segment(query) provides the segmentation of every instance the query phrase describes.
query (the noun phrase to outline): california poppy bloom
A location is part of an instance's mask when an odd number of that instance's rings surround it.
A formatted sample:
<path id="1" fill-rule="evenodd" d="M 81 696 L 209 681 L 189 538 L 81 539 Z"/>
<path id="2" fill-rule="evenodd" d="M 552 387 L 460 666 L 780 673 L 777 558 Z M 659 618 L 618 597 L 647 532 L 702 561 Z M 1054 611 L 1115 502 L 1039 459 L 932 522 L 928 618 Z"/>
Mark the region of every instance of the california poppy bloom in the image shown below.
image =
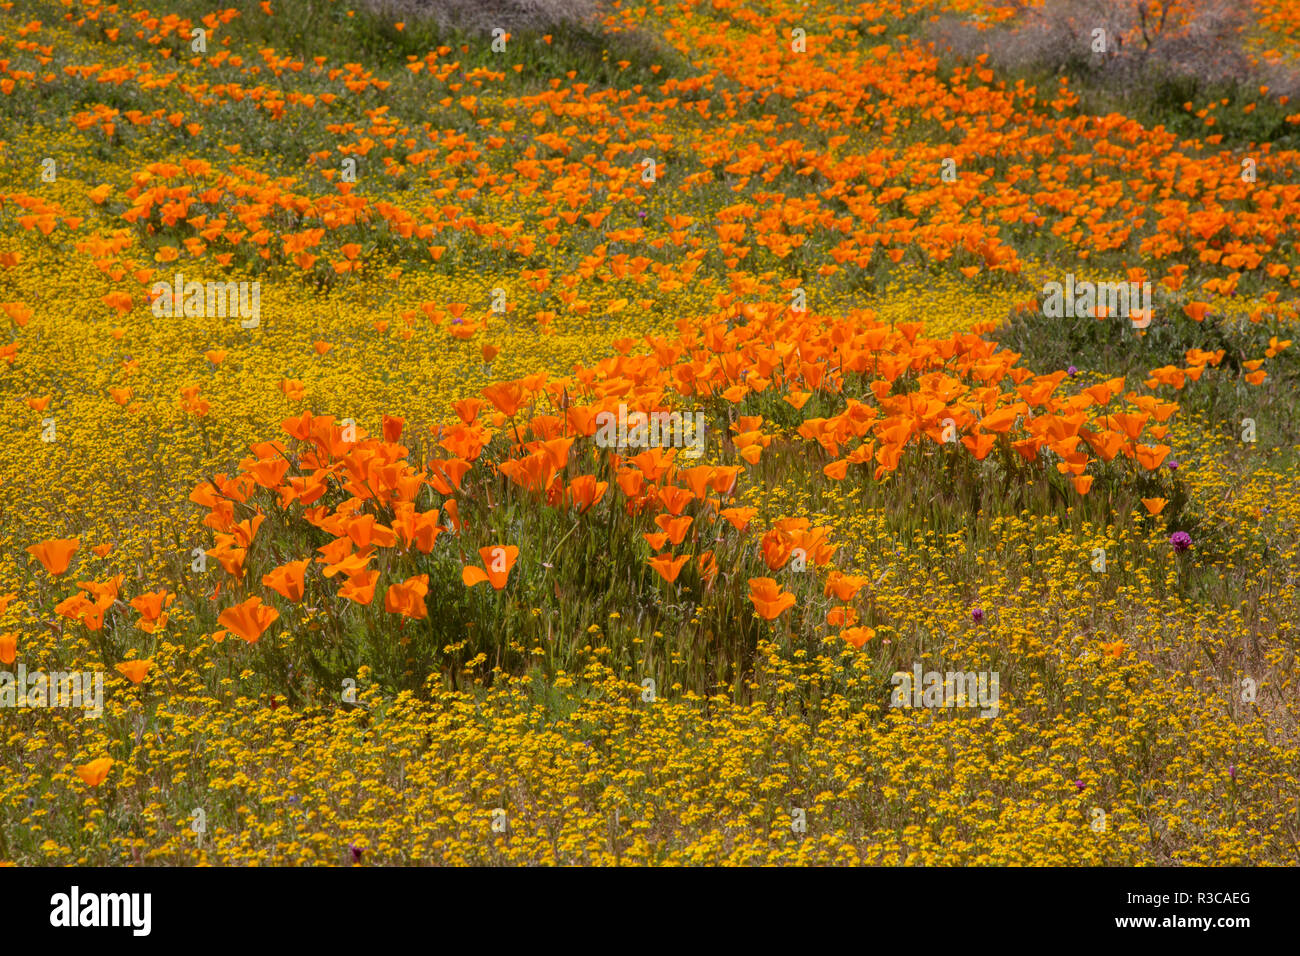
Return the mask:
<path id="1" fill-rule="evenodd" d="M 78 775 L 88 787 L 97 787 L 103 782 L 114 763 L 113 759 L 103 756 L 75 769 Z"/>
<path id="2" fill-rule="evenodd" d="M 225 610 L 218 616 L 218 623 L 250 644 L 256 643 L 268 627 L 280 616 L 274 608 L 264 605 L 260 597 L 254 596 L 239 604 Z"/>
<path id="3" fill-rule="evenodd" d="M 0 662 L 8 665 L 13 663 L 16 658 L 16 652 L 18 636 L 17 632 L 10 632 L 8 633 L 0 633 Z"/>
<path id="4" fill-rule="evenodd" d="M 792 537 L 786 532 L 777 528 L 773 528 L 764 534 L 760 543 L 760 547 L 764 561 L 770 570 L 776 571 L 784 567 L 791 557 L 794 545 Z"/>
<path id="5" fill-rule="evenodd" d="M 151 634 L 166 625 L 168 618 L 165 610 L 175 601 L 175 595 L 163 589 L 153 592 L 148 592 L 131 599 L 130 605 L 141 614 L 141 618 L 137 625 L 141 630 Z"/>
<path id="6" fill-rule="evenodd" d="M 400 508 L 392 524 L 392 528 L 405 547 L 414 546 L 423 553 L 427 554 L 431 551 L 438 537 L 444 529 L 439 522 L 440 513 L 437 507 L 425 512 L 416 512 L 410 504 Z"/>
<path id="7" fill-rule="evenodd" d="M 133 660 L 120 663 L 115 668 L 134 684 L 140 684 L 147 674 L 152 666 L 152 660 Z"/>
<path id="8" fill-rule="evenodd" d="M 465 586 L 471 587 L 485 581 L 490 582 L 494 589 L 500 590 L 505 587 L 511 570 L 515 564 L 519 551 L 517 546 L 492 545 L 478 550 L 485 569 L 466 565 L 462 572 L 462 579 Z"/>
<path id="9" fill-rule="evenodd" d="M 858 619 L 858 615 L 855 609 L 850 606 L 845 606 L 841 607 L 835 607 L 828 611 L 826 619 L 829 626 L 836 627 L 848 627 L 856 623 Z"/>
<path id="10" fill-rule="evenodd" d="M 579 509 L 579 514 L 584 514 L 597 502 L 602 498 L 608 486 L 608 482 L 597 482 L 594 475 L 581 475 L 571 482 L 565 492 L 565 503 L 570 506 L 577 505 Z"/>
<path id="11" fill-rule="evenodd" d="M 343 598 L 367 607 L 373 600 L 375 588 L 380 574 L 379 570 L 367 570 L 351 575 L 339 590 L 339 596 Z"/>
<path id="12" fill-rule="evenodd" d="M 650 567 L 668 583 L 674 583 L 677 579 L 683 566 L 689 558 L 689 555 L 683 555 L 675 558 L 670 554 L 662 554 L 647 560 Z"/>
<path id="13" fill-rule="evenodd" d="M 264 575 L 261 580 L 263 585 L 271 588 L 288 600 L 296 603 L 303 599 L 305 590 L 305 572 L 311 559 L 304 559 L 299 561 L 289 562 Z"/>
<path id="14" fill-rule="evenodd" d="M 80 541 L 75 539 L 53 539 L 44 541 L 28 547 L 27 552 L 35 557 L 45 568 L 47 572 L 53 576 L 59 576 L 67 572 L 72 556 L 79 547 Z"/>
<path id="15" fill-rule="evenodd" d="M 738 531 L 743 532 L 759 509 L 748 507 L 734 507 L 721 510 L 718 514 L 726 520 Z"/>
<path id="16" fill-rule="evenodd" d="M 719 572 L 719 568 L 714 554 L 712 550 L 702 553 L 698 558 L 698 564 L 702 581 L 710 585 L 717 576 Z"/>
<path id="17" fill-rule="evenodd" d="M 826 596 L 834 595 L 839 601 L 850 601 L 867 582 L 867 578 L 843 574 L 837 570 L 832 570 L 828 576 L 824 592 Z"/>
<path id="18" fill-rule="evenodd" d="M 796 600 L 794 593 L 782 591 L 777 581 L 771 578 L 762 577 L 749 579 L 751 593 L 750 598 L 758 614 L 766 620 L 774 620 L 795 604 Z"/>
<path id="19" fill-rule="evenodd" d="M 427 574 L 421 574 L 410 578 L 403 582 L 390 585 L 385 596 L 385 610 L 391 613 L 398 613 L 413 619 L 423 619 L 427 617 L 427 605 L 425 599 L 428 590 L 429 578 Z"/>
<path id="20" fill-rule="evenodd" d="M 482 394 L 500 411 L 508 418 L 513 416 L 525 403 L 528 397 L 523 387 L 517 382 L 505 382 L 493 384 L 482 389 Z"/>
<path id="21" fill-rule="evenodd" d="M 655 522 L 668 537 L 672 544 L 677 545 L 681 544 L 693 520 L 690 516 L 671 517 L 662 514 L 655 517 Z"/>
<path id="22" fill-rule="evenodd" d="M 384 415 L 382 421 L 382 433 L 386 442 L 395 443 L 400 439 L 404 427 L 405 419 L 400 417 Z"/>
<path id="23" fill-rule="evenodd" d="M 875 637 L 875 632 L 873 628 L 862 626 L 847 628 L 839 633 L 839 637 L 843 639 L 857 649 L 859 649 L 869 640 Z"/>
<path id="24" fill-rule="evenodd" d="M 668 539 L 668 535 L 664 532 L 656 533 L 643 533 L 642 536 L 650 545 L 653 550 L 658 551 L 662 550 L 666 546 Z"/>

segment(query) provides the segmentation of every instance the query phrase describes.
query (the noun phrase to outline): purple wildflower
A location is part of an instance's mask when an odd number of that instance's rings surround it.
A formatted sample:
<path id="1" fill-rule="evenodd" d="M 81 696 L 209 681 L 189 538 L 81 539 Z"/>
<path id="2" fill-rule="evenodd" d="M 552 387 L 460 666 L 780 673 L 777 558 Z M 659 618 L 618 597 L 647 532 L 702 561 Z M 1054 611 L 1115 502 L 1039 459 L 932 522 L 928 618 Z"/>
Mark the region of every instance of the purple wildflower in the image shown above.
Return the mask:
<path id="1" fill-rule="evenodd" d="M 1078 370 L 1076 366 L 1070 365 L 1067 370 L 1067 373 L 1071 376 L 1078 374 Z"/>
<path id="2" fill-rule="evenodd" d="M 972 619 L 976 624 L 980 623 L 984 620 L 985 614 L 982 608 L 976 607 L 971 612 Z"/>
<path id="3" fill-rule="evenodd" d="M 1078 792 L 1082 792 L 1086 788 L 1086 784 L 1081 779 L 1077 779 L 1073 782 L 1075 787 Z"/>
<path id="4" fill-rule="evenodd" d="M 360 864 L 364 850 L 356 845 L 352 843 L 349 848 L 352 858 L 353 864 Z"/>
<path id="5" fill-rule="evenodd" d="M 1169 540 L 1175 551 L 1180 553 L 1186 551 L 1192 547 L 1192 540 L 1189 534 L 1184 531 L 1178 531 L 1171 535 Z"/>

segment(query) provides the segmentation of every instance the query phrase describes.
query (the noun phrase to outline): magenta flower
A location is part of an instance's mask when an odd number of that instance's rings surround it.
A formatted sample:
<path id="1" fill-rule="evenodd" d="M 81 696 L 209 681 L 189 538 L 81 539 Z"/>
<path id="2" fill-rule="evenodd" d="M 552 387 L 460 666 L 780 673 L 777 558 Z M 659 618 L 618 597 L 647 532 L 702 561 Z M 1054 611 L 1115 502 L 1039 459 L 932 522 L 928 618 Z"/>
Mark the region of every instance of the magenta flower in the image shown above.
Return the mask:
<path id="1" fill-rule="evenodd" d="M 1192 546 L 1192 540 L 1189 534 L 1184 531 L 1178 531 L 1171 535 L 1169 539 L 1170 543 L 1176 552 L 1181 553 L 1189 550 Z"/>
<path id="2" fill-rule="evenodd" d="M 985 613 L 982 608 L 976 607 L 971 612 L 972 620 L 977 624 L 982 622 L 985 617 Z"/>

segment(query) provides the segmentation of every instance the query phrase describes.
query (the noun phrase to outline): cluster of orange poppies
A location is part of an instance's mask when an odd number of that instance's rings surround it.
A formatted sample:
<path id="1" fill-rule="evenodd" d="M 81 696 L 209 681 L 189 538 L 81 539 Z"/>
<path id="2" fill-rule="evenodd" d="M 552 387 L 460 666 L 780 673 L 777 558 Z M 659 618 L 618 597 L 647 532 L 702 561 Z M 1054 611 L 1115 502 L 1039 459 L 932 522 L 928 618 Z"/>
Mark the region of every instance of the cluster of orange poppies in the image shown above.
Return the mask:
<path id="1" fill-rule="evenodd" d="M 875 481 L 899 469 L 909 448 L 952 445 L 982 462 L 998 441 L 1030 463 L 1047 452 L 1081 495 L 1092 487 L 1088 466 L 1124 457 L 1148 472 L 1159 467 L 1171 450 L 1161 440 L 1178 405 L 1130 392 L 1128 411 L 1114 406 L 1125 384 L 1118 378 L 1062 395 L 1066 372 L 1037 376 L 1015 364 L 1017 357 L 972 332 L 928 339 L 917 323 L 892 329 L 863 312 L 840 319 L 791 313 L 776 305 L 743 308 L 740 322 L 683 323 L 677 340 L 651 336 L 649 352 L 631 355 L 631 348 L 557 381 L 540 374 L 489 386 L 477 397 L 454 402 L 455 421 L 434 428 L 437 453 L 417 468 L 401 439 L 405 421 L 385 416 L 379 438 L 354 425 L 352 435 L 332 417 L 305 412 L 283 423 L 293 449 L 278 441 L 255 444 L 234 478 L 221 474 L 197 487 L 191 499 L 208 510 L 204 522 L 216 532 L 211 554 L 237 583 L 245 578 L 244 559 L 264 517 L 250 499 L 263 488 L 278 506 L 334 537 L 315 559 L 325 578 L 341 577 L 340 597 L 370 604 L 381 572 L 371 566 L 379 548 L 430 553 L 443 533 L 464 534 L 460 503 L 473 489 L 466 479 L 474 468 L 503 476 L 512 488 L 542 505 L 585 513 L 604 499 L 611 483 L 598 479 L 602 458 L 629 514 L 645 514 L 655 530 L 642 533 L 652 552 L 647 565 L 672 584 L 692 558 L 709 586 L 719 570 L 713 550 L 693 551 L 693 542 L 716 539 L 700 525 L 719 517 L 744 534 L 757 510 L 725 505 L 745 468 L 756 466 L 777 435 L 763 433 L 763 416 L 737 413 L 771 397 L 801 411 L 814 395 L 843 406 L 836 415 L 804 418 L 793 431 L 834 457 L 822 470 L 831 480 L 845 481 L 850 465 L 872 465 Z M 719 454 L 734 454 L 738 463 L 678 467 L 675 449 L 649 448 L 632 456 L 596 446 L 596 416 L 623 403 L 651 415 L 688 399 L 707 404 L 729 426 Z M 829 566 L 835 552 L 828 530 L 801 518 L 780 518 L 758 538 L 757 554 L 773 574 L 796 561 L 818 568 Z M 520 553 L 515 545 L 487 544 L 477 550 L 482 564 L 464 563 L 463 584 L 504 588 Z M 848 603 L 866 582 L 832 568 L 825 591 L 845 603 L 829 615 L 846 640 L 859 644 L 871 636 Z M 276 611 L 255 595 L 220 614 L 222 626 L 253 641 L 276 619 Z M 412 618 L 424 617 L 429 576 L 421 574 L 388 584 L 384 609 Z M 759 616 L 775 620 L 796 602 L 773 577 L 750 578 L 750 600 Z M 310 560 L 304 557 L 266 572 L 261 582 L 287 600 L 302 601 Z M 418 504 L 426 487 L 441 498 L 431 509 Z M 259 511 L 236 521 L 236 506 Z M 1188 361 L 1216 362 L 1215 355 L 1197 355 Z M 332 509 L 320 500 L 337 491 Z"/>

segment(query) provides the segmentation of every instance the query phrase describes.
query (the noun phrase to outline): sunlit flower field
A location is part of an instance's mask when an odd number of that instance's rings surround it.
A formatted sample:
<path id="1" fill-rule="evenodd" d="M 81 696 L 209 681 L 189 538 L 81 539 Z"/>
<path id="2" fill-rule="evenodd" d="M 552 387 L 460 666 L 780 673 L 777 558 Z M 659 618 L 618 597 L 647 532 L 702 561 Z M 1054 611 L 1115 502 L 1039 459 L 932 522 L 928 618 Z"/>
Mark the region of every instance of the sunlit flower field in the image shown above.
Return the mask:
<path id="1" fill-rule="evenodd" d="M 931 40 L 940 22 L 999 30 L 1017 15 L 996 0 L 693 0 L 605 6 L 600 22 L 462 32 L 366 0 L 5 0 L 0 3 L 0 863 L 23 865 L 573 864 L 1294 865 L 1300 862 L 1300 363 L 1300 100 L 1265 85 L 1179 100 L 1094 95 L 1061 77 L 963 59 Z M 1261 71 L 1299 62 L 1300 6 L 1261 0 L 1242 47 Z M 970 675 L 979 699 L 929 685 L 928 673 Z M 78 701 L 60 700 L 58 674 L 77 674 Z M 1169 2 L 1167 30 L 1196 5 Z"/>

